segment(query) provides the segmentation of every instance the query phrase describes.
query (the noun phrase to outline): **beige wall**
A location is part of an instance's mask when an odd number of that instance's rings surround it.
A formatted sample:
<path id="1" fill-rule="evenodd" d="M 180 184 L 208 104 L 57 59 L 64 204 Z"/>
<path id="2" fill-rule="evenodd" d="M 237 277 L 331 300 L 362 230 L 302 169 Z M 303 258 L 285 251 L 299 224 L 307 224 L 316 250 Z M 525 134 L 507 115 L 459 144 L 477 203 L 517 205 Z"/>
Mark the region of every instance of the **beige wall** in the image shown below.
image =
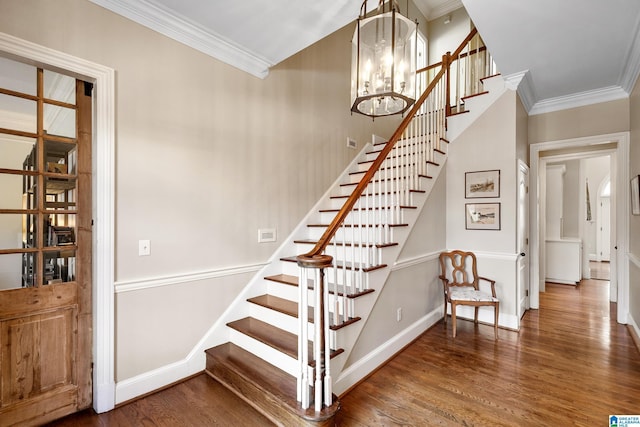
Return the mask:
<path id="1" fill-rule="evenodd" d="M 440 252 L 446 248 L 445 229 L 446 207 L 446 171 L 441 170 L 423 209 L 399 257 L 398 264 L 421 258 L 426 258 L 420 263 L 409 262 L 408 266 L 394 269 L 388 279 L 345 365 L 347 367 L 374 352 L 376 348 L 384 344 L 443 304 L 442 285 L 437 278 L 439 273 L 439 265 L 437 259 L 432 259 L 431 254 Z M 397 321 L 397 308 L 402 308 L 402 321 Z"/>
<path id="2" fill-rule="evenodd" d="M 445 16 L 429 21 L 427 35 L 429 43 L 429 64 L 437 63 L 442 61 L 442 56 L 447 52 L 454 52 L 471 30 L 472 26 L 470 19 L 465 9 L 461 7 L 449 14 L 451 20 L 448 24 L 444 24 Z"/>
<path id="3" fill-rule="evenodd" d="M 598 135 L 625 131 L 629 131 L 629 99 L 623 99 L 548 113 L 529 116 L 528 134 L 529 144 Z"/>
<path id="4" fill-rule="evenodd" d="M 122 380 L 184 358 L 224 309 L 222 302 L 233 300 L 241 288 L 235 276 L 180 284 L 181 275 L 265 262 L 357 152 L 346 148 L 347 136 L 356 139 L 360 148 L 373 134 L 389 135 L 399 118 L 372 120 L 349 114 L 351 24 L 274 68 L 265 80 L 258 79 L 112 13 L 85 0 L 0 0 L 0 31 L 116 69 L 116 284 L 171 277 L 177 284 L 117 294 L 116 303 L 117 381 Z M 278 243 L 257 244 L 258 228 L 277 228 Z M 151 257 L 137 257 L 138 239 L 151 240 Z"/>

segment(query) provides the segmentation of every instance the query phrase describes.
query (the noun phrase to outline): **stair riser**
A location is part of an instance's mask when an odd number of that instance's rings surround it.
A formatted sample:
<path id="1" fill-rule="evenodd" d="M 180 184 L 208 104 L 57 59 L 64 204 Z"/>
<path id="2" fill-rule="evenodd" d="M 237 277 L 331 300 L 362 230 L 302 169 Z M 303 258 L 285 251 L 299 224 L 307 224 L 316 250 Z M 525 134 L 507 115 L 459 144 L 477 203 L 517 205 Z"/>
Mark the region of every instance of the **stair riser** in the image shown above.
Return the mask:
<path id="1" fill-rule="evenodd" d="M 348 246 L 345 249 L 342 245 L 336 246 L 330 245 L 327 249 L 325 253 L 336 259 L 350 263 L 357 262 L 355 263 L 367 262 L 371 265 L 378 265 L 384 263 L 384 254 L 383 249 L 375 247 L 362 248 L 358 247 L 353 248 Z M 306 253 L 311 249 L 311 245 L 304 245 L 300 244 L 298 253 Z"/>
<path id="2" fill-rule="evenodd" d="M 358 204 L 354 207 L 357 209 L 362 208 L 366 210 L 374 207 L 378 208 L 380 207 L 397 205 L 404 206 L 415 206 L 414 201 L 415 192 L 406 193 L 390 192 L 389 193 L 377 194 L 370 196 L 360 198 Z M 336 194 L 336 196 L 345 196 L 338 198 L 332 198 L 327 209 L 341 209 L 351 192 L 341 188 L 339 191 L 345 194 Z M 423 190 L 426 183 L 422 182 L 421 188 L 417 189 Z"/>
<path id="3" fill-rule="evenodd" d="M 325 276 L 329 282 L 334 282 L 334 277 L 338 277 L 338 283 L 342 285 L 342 279 L 345 275 L 342 268 L 337 268 L 337 275 L 336 274 L 333 267 L 325 269 Z M 299 267 L 295 263 L 289 262 L 283 262 L 282 271 L 285 274 L 295 275 L 299 275 L 300 273 Z M 359 274 L 367 275 L 367 271 L 362 271 L 358 270 L 354 270 Z M 352 271 L 350 268 L 345 271 L 348 273 Z"/>
<path id="4" fill-rule="evenodd" d="M 426 163 L 419 165 L 413 164 L 401 167 L 399 171 L 396 167 L 385 171 L 378 172 L 370 182 L 369 191 L 373 193 L 398 191 L 398 189 L 407 188 L 407 183 L 412 183 L 420 178 L 416 175 L 428 175 L 434 166 Z M 365 174 L 355 174 L 348 177 L 347 181 L 339 188 L 350 190 L 345 192 L 341 190 L 341 194 L 351 194 Z M 415 189 L 416 187 L 408 186 Z"/>
<path id="5" fill-rule="evenodd" d="M 298 369 L 298 363 L 296 359 L 290 357 L 271 347 L 248 336 L 235 330 L 230 328 L 230 342 L 254 354 L 291 375 L 296 376 Z"/>
<path id="6" fill-rule="evenodd" d="M 267 293 L 270 295 L 281 298 L 293 301 L 297 301 L 298 297 L 298 287 L 279 283 L 270 281 L 267 281 Z M 296 271 L 296 276 L 298 275 L 299 271 Z"/>
<path id="7" fill-rule="evenodd" d="M 381 207 L 377 206 L 374 208 L 354 210 L 349 213 L 345 221 L 346 224 L 381 224 L 395 224 L 402 223 L 402 209 L 387 207 Z M 336 212 L 321 212 L 319 222 L 322 224 L 330 224 L 337 214 Z"/>
<path id="8" fill-rule="evenodd" d="M 344 227 L 337 231 L 336 235 L 333 241 L 340 242 L 365 241 L 371 243 L 378 243 L 382 244 L 396 242 L 395 237 L 399 229 L 404 227 L 370 227 L 362 229 L 358 227 Z M 307 238 L 315 240 L 320 238 L 325 231 L 325 227 L 312 227 L 307 230 Z"/>

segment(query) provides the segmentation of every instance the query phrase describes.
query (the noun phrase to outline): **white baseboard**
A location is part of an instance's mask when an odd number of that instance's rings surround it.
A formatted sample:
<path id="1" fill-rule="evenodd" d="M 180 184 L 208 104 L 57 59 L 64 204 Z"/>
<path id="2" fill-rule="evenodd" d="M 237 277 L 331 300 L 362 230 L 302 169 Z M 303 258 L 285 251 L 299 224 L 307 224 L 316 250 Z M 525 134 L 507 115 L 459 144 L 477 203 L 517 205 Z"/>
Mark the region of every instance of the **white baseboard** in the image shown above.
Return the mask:
<path id="1" fill-rule="evenodd" d="M 199 372 L 203 371 L 206 364 L 206 357 L 204 352 L 193 354 L 189 357 L 182 360 L 136 376 L 117 383 L 115 389 L 115 403 L 118 404 L 125 402 L 148 393 L 156 391 L 166 386 L 182 380 Z"/>
<path id="2" fill-rule="evenodd" d="M 425 316 L 414 323 L 406 329 L 378 347 L 373 351 L 343 371 L 333 385 L 333 392 L 339 396 L 348 390 L 392 357 L 442 318 L 442 309 L 438 308 L 429 313 Z"/>
<path id="3" fill-rule="evenodd" d="M 632 327 L 635 332 L 636 336 L 640 338 L 640 329 L 630 313 L 627 316 L 627 326 L 628 326 Z"/>

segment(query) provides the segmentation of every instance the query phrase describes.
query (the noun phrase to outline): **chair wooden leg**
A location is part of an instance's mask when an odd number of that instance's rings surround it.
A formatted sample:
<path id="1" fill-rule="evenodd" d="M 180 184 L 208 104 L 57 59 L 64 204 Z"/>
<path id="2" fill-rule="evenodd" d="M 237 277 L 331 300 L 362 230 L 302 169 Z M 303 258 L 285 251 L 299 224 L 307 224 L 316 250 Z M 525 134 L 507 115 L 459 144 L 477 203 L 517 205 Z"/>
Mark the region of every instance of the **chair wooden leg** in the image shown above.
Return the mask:
<path id="1" fill-rule="evenodd" d="M 494 307 L 494 328 L 495 338 L 497 341 L 498 337 L 498 328 L 499 308 L 499 304 L 497 303 Z"/>
<path id="2" fill-rule="evenodd" d="M 477 324 L 478 324 L 478 319 L 479 307 L 476 306 L 474 312 L 474 323 Z"/>
<path id="3" fill-rule="evenodd" d="M 451 305 L 451 312 L 452 324 L 453 338 L 457 337 L 456 336 L 456 306 L 453 302 Z"/>
<path id="4" fill-rule="evenodd" d="M 444 322 L 446 325 L 447 321 L 447 301 L 445 296 L 444 309 Z"/>

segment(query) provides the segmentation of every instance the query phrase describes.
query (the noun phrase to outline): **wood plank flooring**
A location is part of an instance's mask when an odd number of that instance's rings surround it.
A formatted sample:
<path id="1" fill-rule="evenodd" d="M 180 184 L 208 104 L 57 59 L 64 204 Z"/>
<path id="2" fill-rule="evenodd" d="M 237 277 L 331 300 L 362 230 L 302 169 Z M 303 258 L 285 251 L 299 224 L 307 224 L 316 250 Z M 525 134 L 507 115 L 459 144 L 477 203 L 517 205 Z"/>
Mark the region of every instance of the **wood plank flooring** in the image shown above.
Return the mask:
<path id="1" fill-rule="evenodd" d="M 587 280 L 576 286 L 547 284 L 547 292 L 540 294 L 540 309 L 526 312 L 520 332 L 499 330 L 499 341 L 493 341 L 493 327 L 459 320 L 457 338 L 451 338 L 451 324 L 438 323 L 384 366 L 341 398 L 342 406 L 337 422 L 339 426 L 531 426 L 564 425 L 589 426 L 608 425 L 608 414 L 640 414 L 640 356 L 625 326 L 615 323 L 615 304 L 608 303 L 608 281 Z M 201 375 L 163 391 L 136 401 L 105 414 L 97 415 L 88 411 L 60 420 L 54 426 L 261 426 L 272 425 L 264 417 L 205 375 Z"/>

